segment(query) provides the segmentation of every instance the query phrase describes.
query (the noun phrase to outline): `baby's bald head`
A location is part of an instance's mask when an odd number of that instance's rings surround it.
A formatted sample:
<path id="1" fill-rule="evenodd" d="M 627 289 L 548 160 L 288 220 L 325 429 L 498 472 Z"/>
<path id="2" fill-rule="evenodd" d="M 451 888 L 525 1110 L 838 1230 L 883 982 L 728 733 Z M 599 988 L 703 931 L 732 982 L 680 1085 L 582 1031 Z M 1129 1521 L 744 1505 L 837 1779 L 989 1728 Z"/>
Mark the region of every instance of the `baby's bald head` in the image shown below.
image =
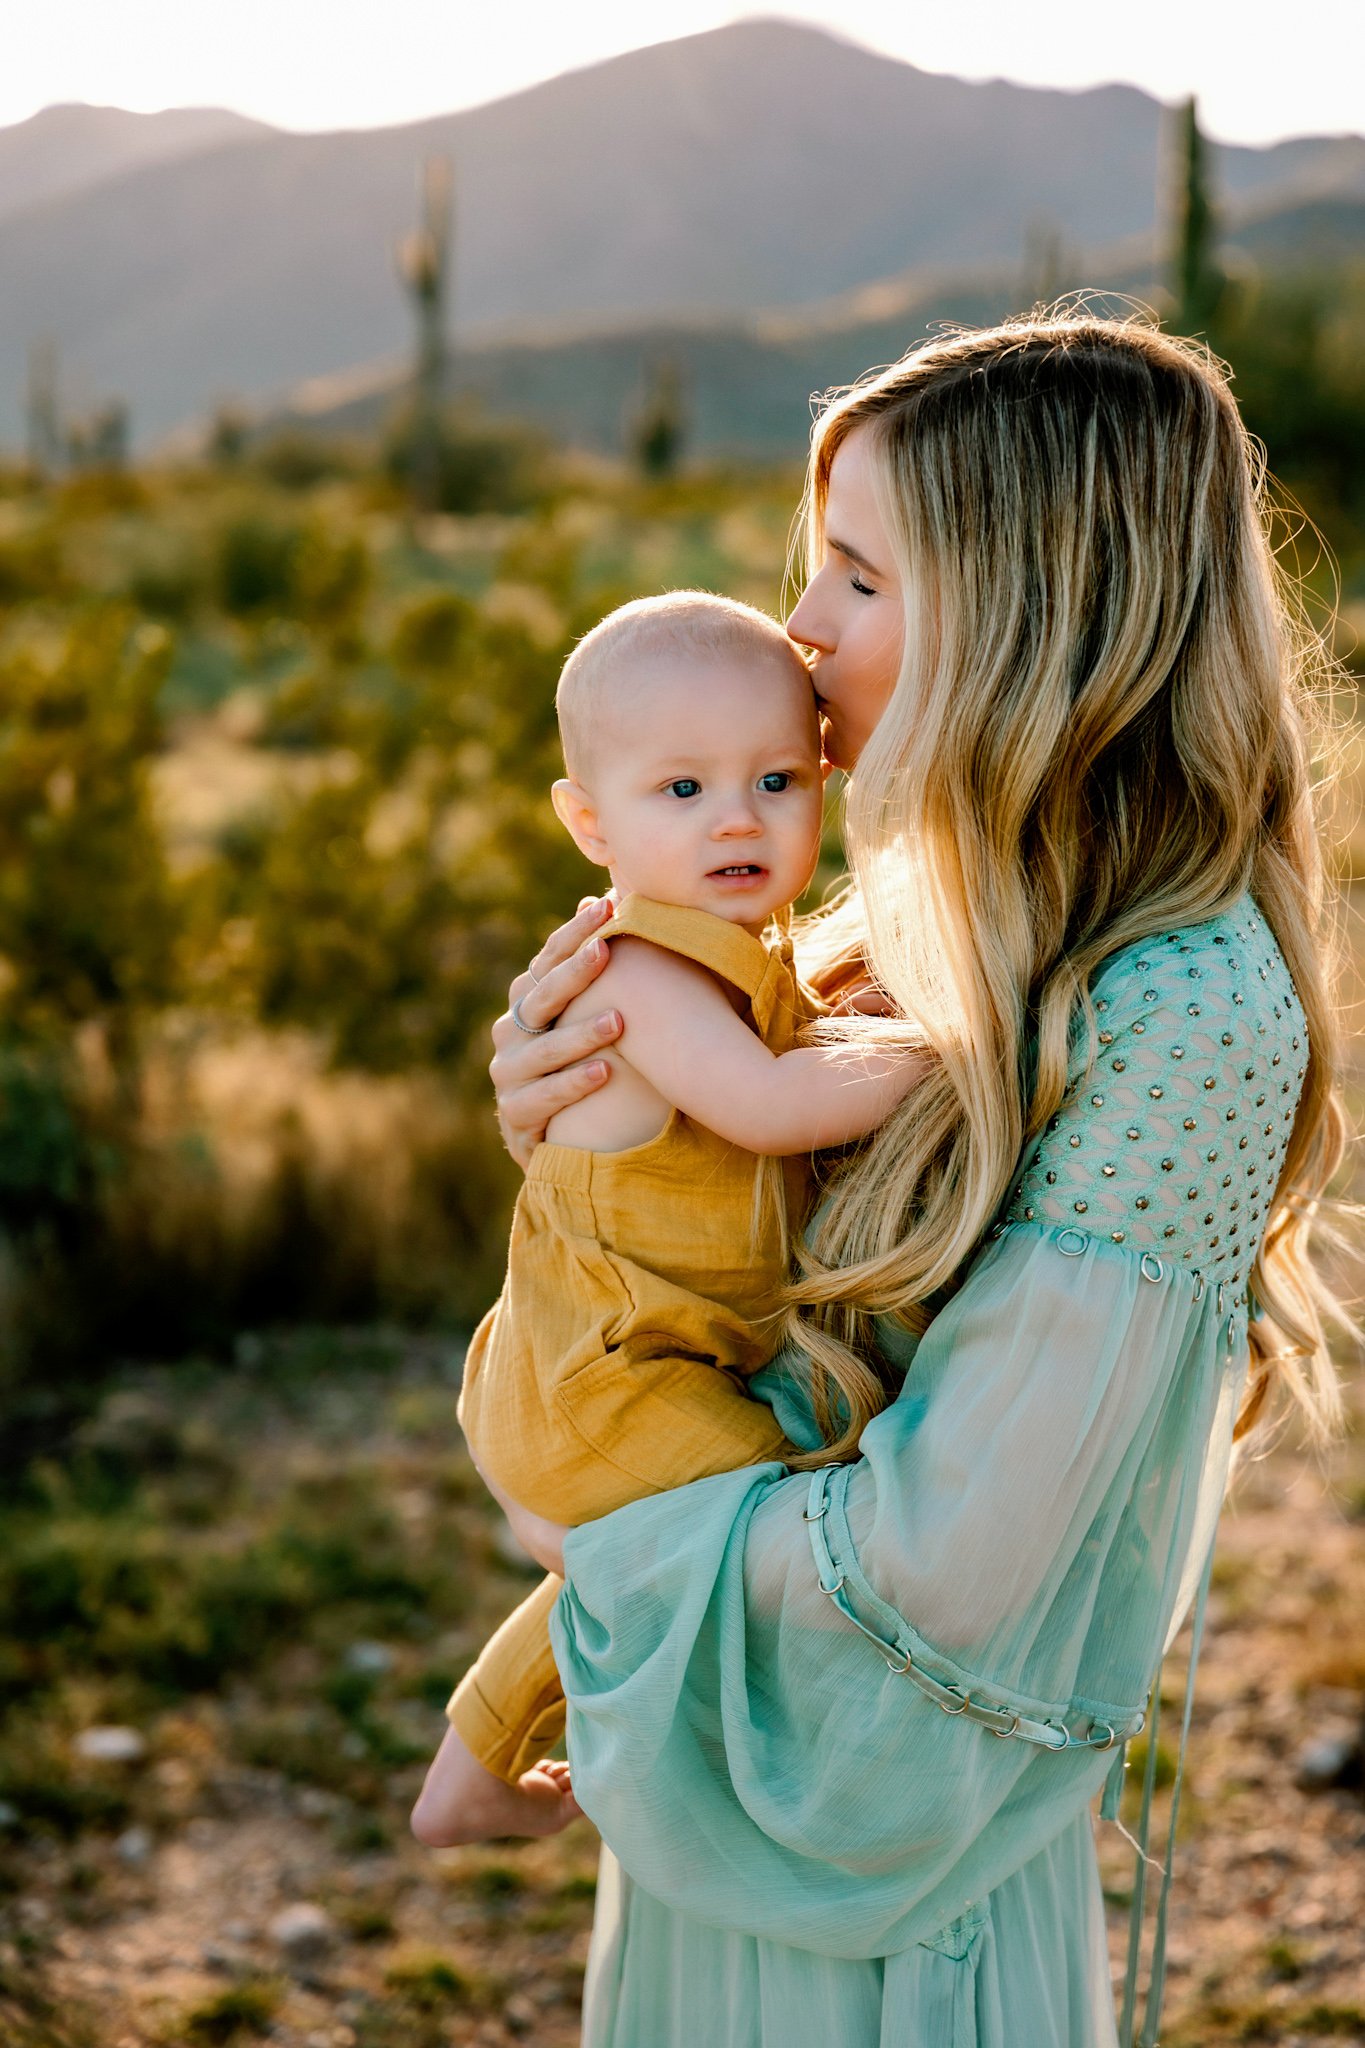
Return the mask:
<path id="1" fill-rule="evenodd" d="M 661 657 L 666 657 L 674 674 L 693 663 L 735 662 L 736 667 L 758 661 L 775 663 L 787 670 L 803 692 L 813 695 L 806 665 L 781 626 L 762 611 L 733 599 L 698 591 L 679 591 L 629 602 L 607 615 L 579 642 L 563 668 L 556 693 L 556 706 L 566 767 L 574 781 L 591 788 L 598 749 L 619 735 L 623 722 L 616 715 L 629 707 L 646 674 L 656 673 Z"/>

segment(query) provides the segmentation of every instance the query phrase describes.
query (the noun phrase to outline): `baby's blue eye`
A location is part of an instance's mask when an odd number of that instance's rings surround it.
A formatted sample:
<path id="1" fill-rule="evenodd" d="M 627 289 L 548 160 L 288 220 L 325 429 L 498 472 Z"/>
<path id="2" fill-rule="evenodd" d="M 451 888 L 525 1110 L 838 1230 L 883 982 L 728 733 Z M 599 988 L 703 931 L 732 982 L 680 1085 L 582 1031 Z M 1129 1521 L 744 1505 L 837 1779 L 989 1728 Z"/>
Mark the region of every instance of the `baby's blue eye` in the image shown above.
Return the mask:
<path id="1" fill-rule="evenodd" d="M 792 774 L 783 771 L 766 774 L 760 778 L 759 785 L 760 789 L 769 793 L 779 793 L 787 789 L 793 781 Z"/>
<path id="2" fill-rule="evenodd" d="M 668 792 L 682 799 L 693 797 L 700 792 L 701 784 L 693 778 L 678 778 L 667 785 Z"/>

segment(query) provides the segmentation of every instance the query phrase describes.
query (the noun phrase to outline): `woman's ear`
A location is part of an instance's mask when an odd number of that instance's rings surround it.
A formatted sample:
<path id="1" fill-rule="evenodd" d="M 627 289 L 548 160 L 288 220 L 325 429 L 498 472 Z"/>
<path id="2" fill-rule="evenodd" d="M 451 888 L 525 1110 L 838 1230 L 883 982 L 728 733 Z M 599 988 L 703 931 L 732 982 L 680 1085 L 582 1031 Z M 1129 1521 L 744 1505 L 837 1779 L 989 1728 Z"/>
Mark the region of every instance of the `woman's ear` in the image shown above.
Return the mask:
<path id="1" fill-rule="evenodd" d="M 590 794 L 571 778 L 560 778 L 553 783 L 551 791 L 552 801 L 557 815 L 579 849 L 590 862 L 605 867 L 610 865 L 609 849 L 600 829 L 598 814 Z"/>

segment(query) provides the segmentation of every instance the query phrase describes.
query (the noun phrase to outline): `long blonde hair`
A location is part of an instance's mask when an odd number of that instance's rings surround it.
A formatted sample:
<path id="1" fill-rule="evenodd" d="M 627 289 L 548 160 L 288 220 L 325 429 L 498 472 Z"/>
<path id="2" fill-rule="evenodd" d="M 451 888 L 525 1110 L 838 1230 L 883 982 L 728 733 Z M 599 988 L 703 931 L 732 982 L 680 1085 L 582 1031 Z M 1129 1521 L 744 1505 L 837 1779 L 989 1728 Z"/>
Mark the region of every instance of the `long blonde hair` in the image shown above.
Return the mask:
<path id="1" fill-rule="evenodd" d="M 1086 989 L 1102 960 L 1133 941 L 1215 916 L 1249 888 L 1276 936 L 1306 1014 L 1310 1051 L 1301 1099 L 1250 1286 L 1265 1315 L 1250 1326 L 1251 1374 L 1239 1434 L 1280 1385 L 1321 1431 L 1338 1419 L 1340 1397 L 1324 1338 L 1324 1317 L 1347 1317 L 1310 1257 L 1314 1218 L 1345 1144 L 1323 869 L 1313 812 L 1307 715 L 1332 663 L 1276 562 L 1267 531 L 1262 456 L 1245 429 L 1220 366 L 1202 349 L 1142 323 L 1070 310 L 936 339 L 836 397 L 814 427 L 805 509 L 808 556 L 819 563 L 831 462 L 855 427 L 870 435 L 879 499 L 905 599 L 906 631 L 899 679 L 847 789 L 848 892 L 801 929 L 802 962 L 834 976 L 858 960 L 936 1057 L 935 1072 L 839 1167 L 798 1264 L 787 1334 L 809 1356 L 826 1447 L 809 1464 L 850 1456 L 864 1423 L 893 1397 L 897 1375 L 880 1361 L 872 1319 L 887 1312 L 915 1331 L 951 1292 L 1000 1207 L 1024 1147 L 1062 1103 L 1076 1014 L 1093 1024 Z M 1028 1032 L 1036 1034 L 1036 1072 L 1025 1071 Z"/>

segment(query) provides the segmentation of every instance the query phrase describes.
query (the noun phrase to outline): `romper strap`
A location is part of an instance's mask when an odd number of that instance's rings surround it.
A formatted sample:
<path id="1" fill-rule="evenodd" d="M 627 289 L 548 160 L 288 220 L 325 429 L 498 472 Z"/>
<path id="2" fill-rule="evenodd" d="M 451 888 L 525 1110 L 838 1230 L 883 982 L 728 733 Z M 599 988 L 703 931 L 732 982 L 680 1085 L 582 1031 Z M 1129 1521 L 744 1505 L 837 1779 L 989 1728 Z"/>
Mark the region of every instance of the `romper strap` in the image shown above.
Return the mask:
<path id="1" fill-rule="evenodd" d="M 703 910 L 664 904 L 637 894 L 627 895 L 611 920 L 599 929 L 600 937 L 636 936 L 693 961 L 720 976 L 752 1000 L 770 972 L 771 956 L 768 947 L 740 926 Z"/>

